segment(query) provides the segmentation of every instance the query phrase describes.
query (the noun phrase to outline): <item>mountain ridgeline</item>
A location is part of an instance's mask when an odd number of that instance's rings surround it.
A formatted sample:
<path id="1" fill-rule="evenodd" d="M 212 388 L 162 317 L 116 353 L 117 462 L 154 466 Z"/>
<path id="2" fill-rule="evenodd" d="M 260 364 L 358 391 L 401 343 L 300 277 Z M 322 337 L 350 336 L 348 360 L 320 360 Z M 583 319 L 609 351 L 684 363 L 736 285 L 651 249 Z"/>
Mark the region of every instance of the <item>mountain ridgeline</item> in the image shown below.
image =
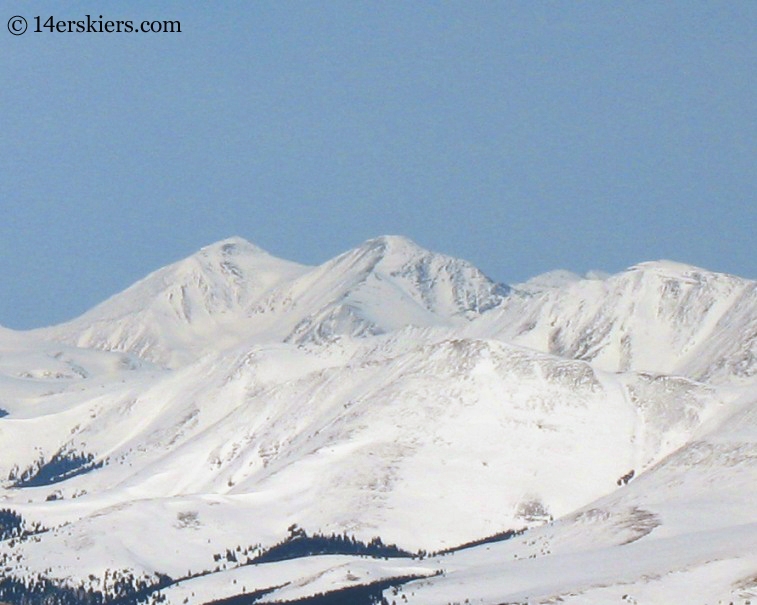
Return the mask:
<path id="1" fill-rule="evenodd" d="M 239 237 L 218 242 L 149 275 L 71 322 L 25 333 L 0 329 L 0 555 L 4 568 L 0 599 L 19 605 L 43 603 L 339 603 L 343 602 L 439 604 L 454 602 L 743 602 L 757 595 L 757 518 L 757 282 L 669 261 L 644 262 L 615 275 L 552 272 L 512 286 L 497 283 L 466 261 L 426 250 L 401 236 L 377 237 L 316 267 L 279 259 Z"/>

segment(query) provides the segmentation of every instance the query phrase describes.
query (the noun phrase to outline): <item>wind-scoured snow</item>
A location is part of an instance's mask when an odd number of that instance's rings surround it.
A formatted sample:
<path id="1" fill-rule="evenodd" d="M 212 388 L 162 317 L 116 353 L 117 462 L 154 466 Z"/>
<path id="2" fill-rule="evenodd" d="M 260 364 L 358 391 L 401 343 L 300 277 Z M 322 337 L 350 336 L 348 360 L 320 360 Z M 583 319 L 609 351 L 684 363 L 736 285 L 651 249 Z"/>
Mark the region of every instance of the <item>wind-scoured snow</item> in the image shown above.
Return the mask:
<path id="1" fill-rule="evenodd" d="M 750 381 L 757 375 L 757 282 L 668 261 L 641 263 L 619 274 L 604 278 L 568 279 L 559 287 L 526 288 L 520 295 L 511 295 L 499 309 L 476 327 L 488 335 L 564 357 L 589 361 L 598 367 L 610 371 L 634 371 L 682 375 L 699 381 L 726 383 Z"/>

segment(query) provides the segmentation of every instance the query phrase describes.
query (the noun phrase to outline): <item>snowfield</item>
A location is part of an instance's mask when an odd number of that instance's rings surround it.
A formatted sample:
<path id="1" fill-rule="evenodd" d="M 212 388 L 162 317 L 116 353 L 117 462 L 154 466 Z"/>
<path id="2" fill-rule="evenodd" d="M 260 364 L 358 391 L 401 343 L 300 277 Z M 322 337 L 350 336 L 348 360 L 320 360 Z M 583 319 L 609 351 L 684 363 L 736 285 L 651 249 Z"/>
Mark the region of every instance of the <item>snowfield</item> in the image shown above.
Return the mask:
<path id="1" fill-rule="evenodd" d="M 313 268 L 276 258 L 239 237 L 225 240 L 150 275 L 71 322 L 26 333 L 0 329 L 0 602 L 15 603 L 376 603 L 563 603 L 704 604 L 757 602 L 757 282 L 667 261 L 642 263 L 616 275 L 552 272 L 512 287 L 495 283 L 467 262 L 422 249 L 405 238 L 385 235 Z"/>

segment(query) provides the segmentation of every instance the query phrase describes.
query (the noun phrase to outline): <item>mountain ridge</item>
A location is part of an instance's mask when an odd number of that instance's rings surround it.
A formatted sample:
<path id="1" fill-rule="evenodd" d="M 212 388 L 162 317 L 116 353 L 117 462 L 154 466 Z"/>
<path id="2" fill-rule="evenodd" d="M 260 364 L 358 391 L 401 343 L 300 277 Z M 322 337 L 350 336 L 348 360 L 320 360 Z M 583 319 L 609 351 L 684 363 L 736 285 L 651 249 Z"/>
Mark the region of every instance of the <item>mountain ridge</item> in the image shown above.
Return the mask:
<path id="1" fill-rule="evenodd" d="M 34 331 L 45 338 L 83 346 L 131 352 L 163 365 L 178 367 L 214 350 L 221 340 L 224 347 L 238 342 L 237 334 L 279 340 L 303 341 L 334 337 L 352 332 L 376 333 L 414 322 L 427 326 L 466 313 L 479 314 L 497 304 L 507 289 L 491 281 L 468 262 L 428 251 L 401 236 L 385 236 L 372 239 L 314 268 L 279 259 L 240 238 L 230 238 L 202 248 L 199 252 L 153 273 L 69 323 Z M 369 304 L 378 292 L 382 297 L 390 297 L 394 306 L 391 313 Z M 183 349 L 175 356 L 171 349 Z"/>
<path id="2" fill-rule="evenodd" d="M 8 577 L 34 591 L 46 582 L 82 591 L 105 590 L 116 572 L 169 585 L 152 591 L 151 603 L 206 603 L 278 587 L 270 598 L 301 598 L 382 579 L 424 577 L 389 596 L 427 605 L 477 599 L 483 603 L 567 601 L 609 603 L 639 593 L 650 602 L 700 602 L 676 580 L 684 570 L 712 603 L 752 591 L 746 569 L 757 564 L 750 526 L 757 473 L 757 282 L 668 261 L 641 262 L 616 275 L 554 273 L 511 287 L 495 283 L 468 262 L 424 249 L 404 237 L 376 237 L 313 268 L 283 260 L 238 237 L 222 240 L 152 274 L 72 322 L 33 332 L 0 331 L 0 451 L 0 522 L 0 558 Z M 302 535 L 300 530 L 357 544 L 377 538 L 423 556 L 393 563 L 341 553 L 311 553 L 293 560 L 253 563 L 253 556 Z M 709 571 L 713 558 L 724 562 L 719 576 Z M 0 581 L 0 600 L 15 594 Z"/>

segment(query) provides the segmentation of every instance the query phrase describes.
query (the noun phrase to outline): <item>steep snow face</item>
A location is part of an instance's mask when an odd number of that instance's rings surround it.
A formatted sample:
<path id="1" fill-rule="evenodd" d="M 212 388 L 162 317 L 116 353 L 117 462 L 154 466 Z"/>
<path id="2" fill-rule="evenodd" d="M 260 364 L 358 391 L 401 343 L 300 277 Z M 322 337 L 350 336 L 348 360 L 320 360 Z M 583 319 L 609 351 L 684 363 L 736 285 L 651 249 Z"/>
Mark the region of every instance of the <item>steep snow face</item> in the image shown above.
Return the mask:
<path id="1" fill-rule="evenodd" d="M 308 267 L 273 257 L 261 249 L 240 238 L 230 238 L 202 249 L 195 255 L 159 270 L 75 320 L 57 327 L 40 330 L 39 334 L 45 338 L 70 342 L 79 346 L 116 351 L 128 351 L 161 365 L 177 367 L 189 362 L 206 353 L 237 342 L 239 330 L 244 330 L 244 320 L 249 307 L 278 284 L 303 274 Z"/>
<path id="2" fill-rule="evenodd" d="M 213 351 L 218 351 L 253 337 L 260 341 L 320 344 L 341 337 L 367 337 L 408 327 L 457 327 L 464 336 L 502 339 L 563 357 L 586 360 L 607 371 L 638 371 L 680 375 L 706 382 L 750 381 L 757 375 L 757 283 L 667 261 L 644 263 L 606 279 L 596 275 L 582 279 L 563 271 L 537 277 L 514 290 L 490 280 L 467 262 L 425 250 L 402 237 L 389 236 L 374 239 L 313 269 L 273 257 L 238 237 L 207 247 L 194 256 L 156 272 L 72 322 L 40 331 L 40 336 L 86 347 L 129 352 L 164 366 L 179 367 Z"/>
<path id="3" fill-rule="evenodd" d="M 503 339 L 568 358 L 587 360 L 607 371 L 638 371 L 683 375 L 700 381 L 719 382 L 751 380 L 757 373 L 757 283 L 668 261 L 642 263 L 607 279 L 569 280 L 561 286 L 535 289 L 509 298 L 500 311 L 485 319 L 480 329 Z"/>
<path id="4" fill-rule="evenodd" d="M 509 289 L 504 285 L 496 284 L 467 262 L 425 250 L 403 237 L 387 236 L 367 241 L 357 248 L 339 256 L 292 284 L 291 288 L 276 293 L 275 300 L 285 299 L 290 307 L 309 310 L 296 324 L 287 339 L 300 343 L 325 341 L 338 336 L 377 335 L 409 325 L 422 326 L 452 325 L 471 320 L 502 303 Z"/>
<path id="5" fill-rule="evenodd" d="M 87 347 L 130 352 L 163 366 L 180 367 L 206 354 L 232 346 L 251 337 L 270 342 L 320 343 L 342 336 L 361 337 L 387 332 L 407 325 L 430 326 L 466 322 L 501 303 L 508 289 L 493 282 L 467 262 L 424 250 L 405 238 L 388 236 L 372 240 L 314 269 L 272 257 L 244 240 L 233 238 L 202 249 L 199 253 L 151 275 L 72 322 L 40 331 L 41 336 Z"/>

